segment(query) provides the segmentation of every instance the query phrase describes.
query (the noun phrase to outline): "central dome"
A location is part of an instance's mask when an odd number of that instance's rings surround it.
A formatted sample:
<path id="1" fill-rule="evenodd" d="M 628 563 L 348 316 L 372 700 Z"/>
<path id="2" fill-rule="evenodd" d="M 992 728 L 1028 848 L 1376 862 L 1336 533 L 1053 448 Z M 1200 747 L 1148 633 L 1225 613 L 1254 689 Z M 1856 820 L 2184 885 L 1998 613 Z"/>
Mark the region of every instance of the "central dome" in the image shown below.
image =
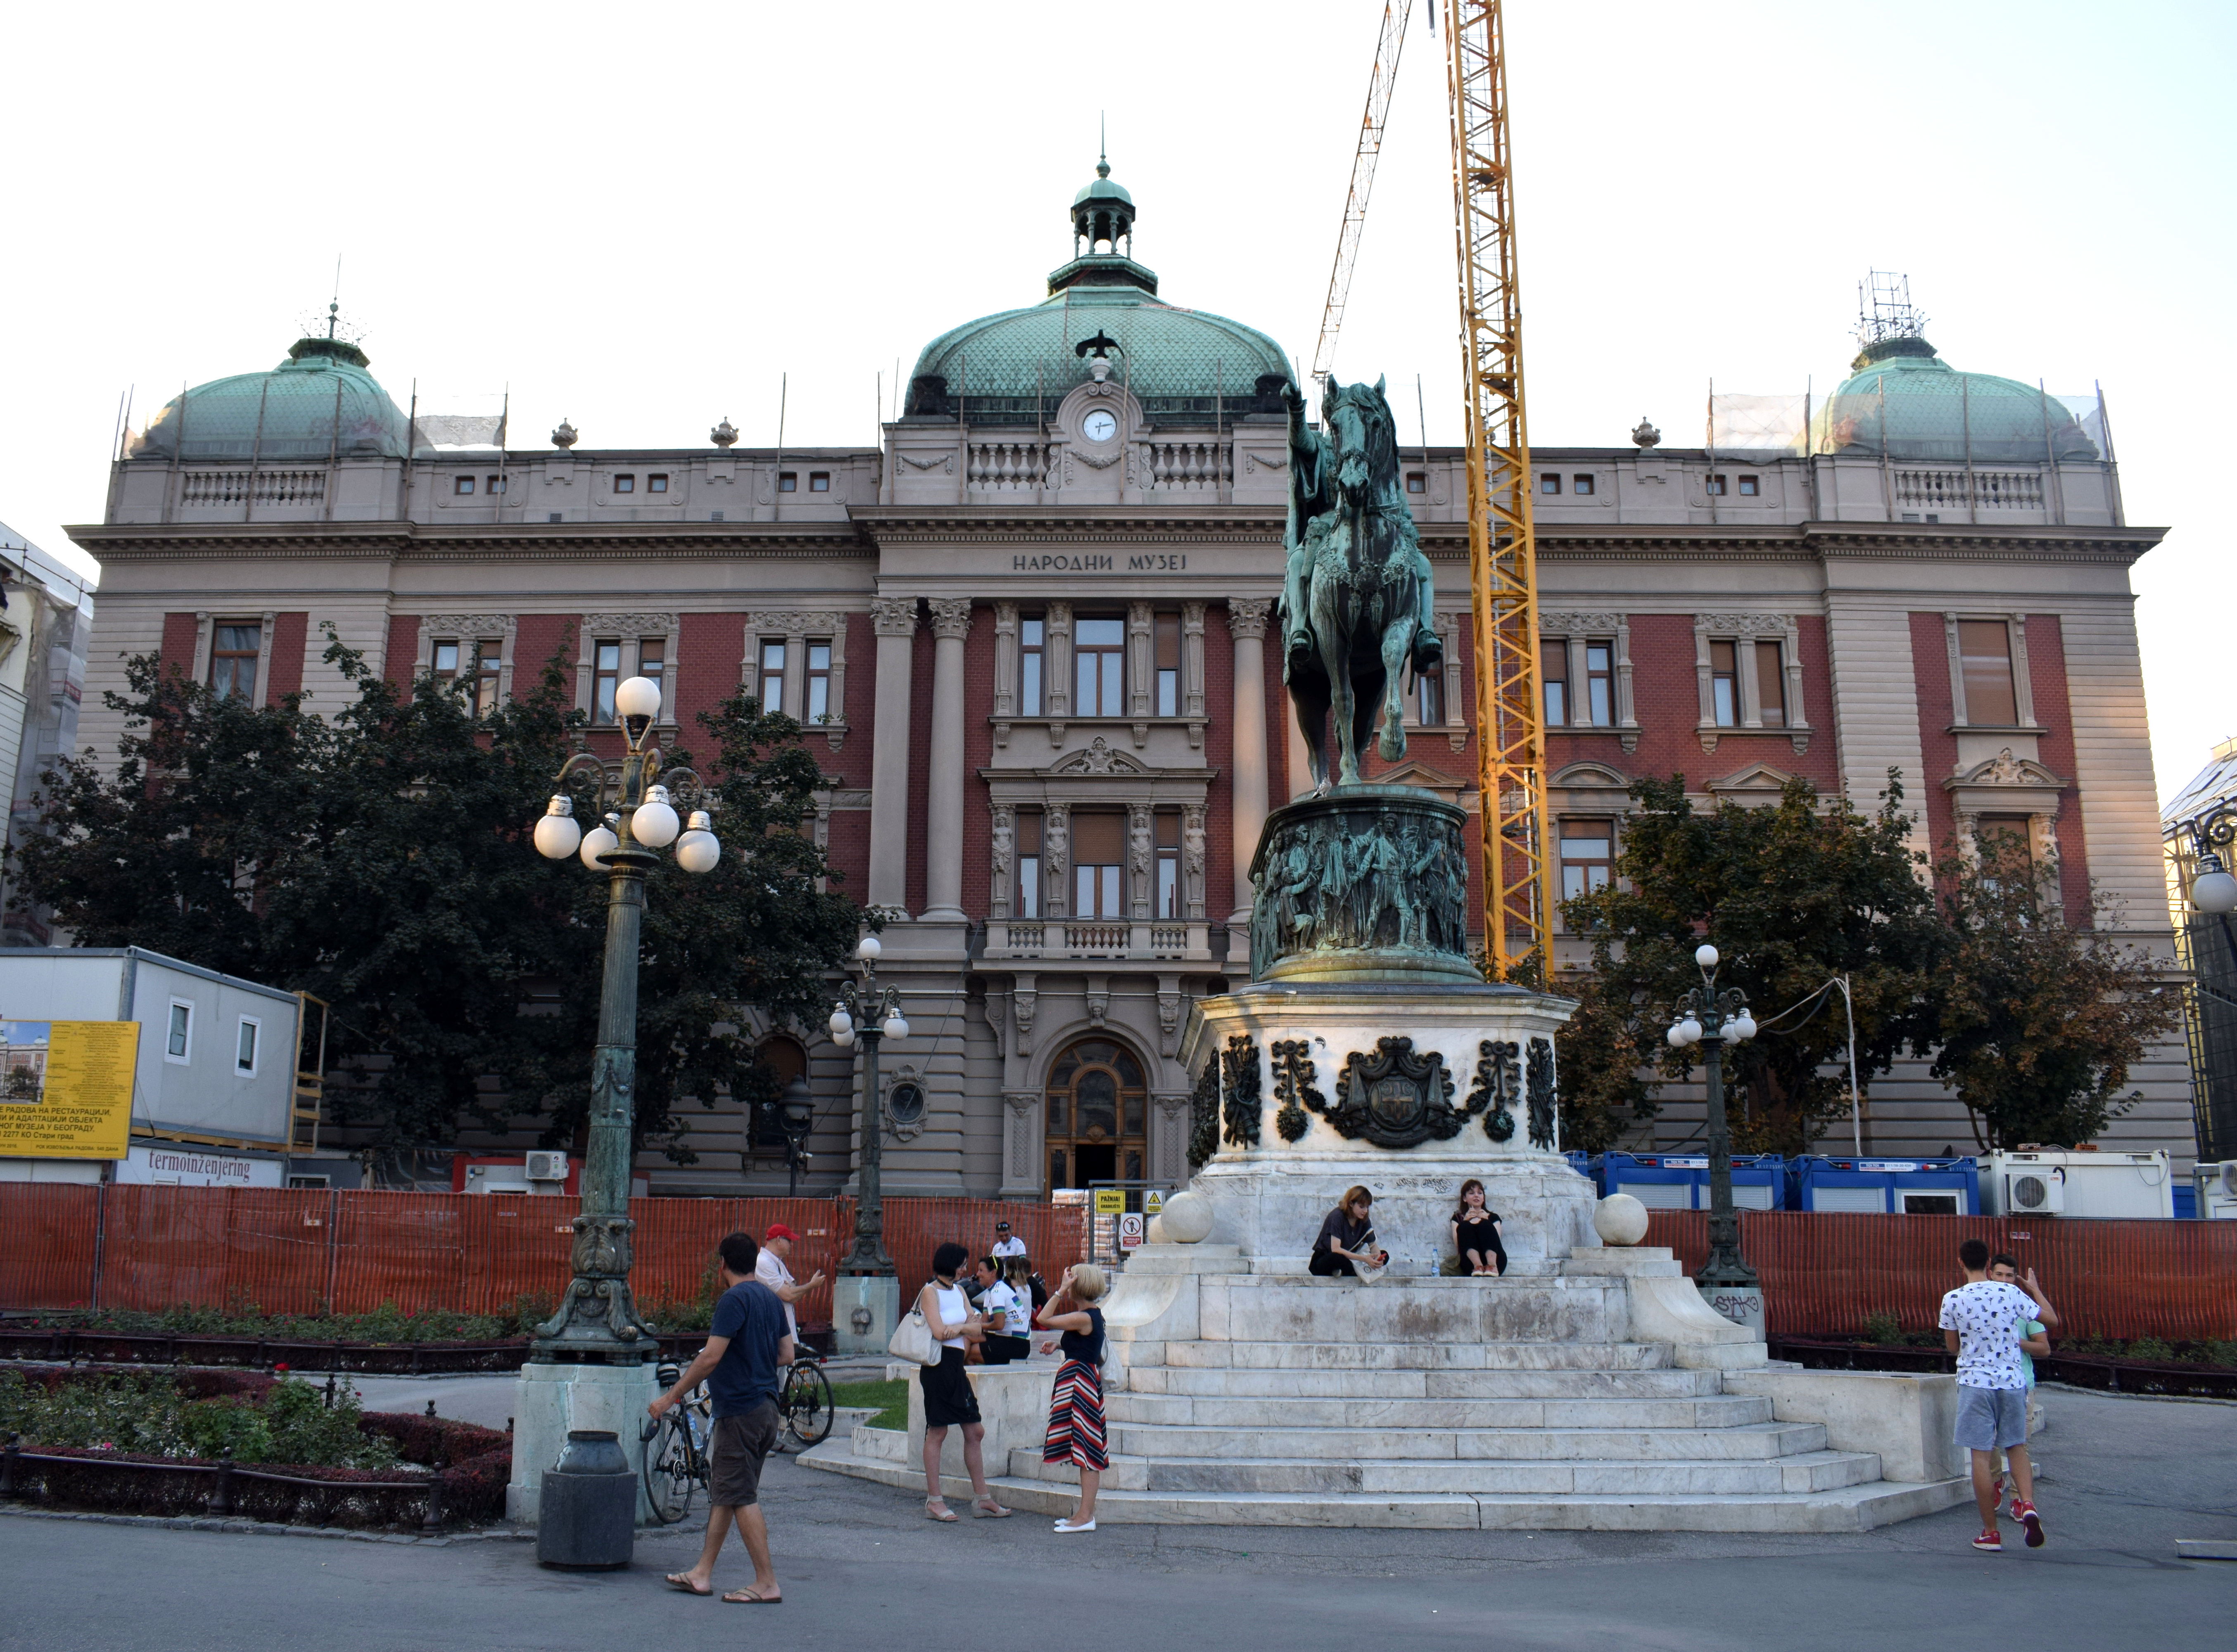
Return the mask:
<path id="1" fill-rule="evenodd" d="M 2102 457 L 2091 437 L 2064 404 L 2035 386 L 1994 375 L 1959 372 L 1941 360 L 1931 345 L 1915 333 L 1883 338 L 1868 344 L 1851 364 L 1851 375 L 1835 390 L 1818 420 L 1817 451 L 1880 455 L 1894 459 L 2041 464 L 2051 454 L 2058 460 L 2095 461 Z"/>
<path id="2" fill-rule="evenodd" d="M 1237 320 L 1159 301 L 1157 275 L 1130 255 L 1136 208 L 1129 191 L 1109 180 L 1107 160 L 1075 199 L 1071 212 L 1076 256 L 1048 276 L 1048 297 L 1037 305 L 987 315 L 947 331 L 925 346 L 912 372 L 907 413 L 911 417 L 966 418 L 972 425 L 1033 424 L 1075 386 L 1092 378 L 1096 359 L 1107 362 L 1110 378 L 1125 382 L 1152 422 L 1280 411 L 1279 387 L 1292 371 L 1285 353 L 1270 337 Z"/>
<path id="3" fill-rule="evenodd" d="M 133 451 L 135 457 L 213 460 L 325 460 L 329 457 L 403 457 L 409 448 L 408 418 L 367 370 L 369 359 L 356 346 L 338 338 L 310 336 L 297 340 L 284 361 L 267 372 L 235 375 L 193 387 L 168 403 L 149 424 Z"/>

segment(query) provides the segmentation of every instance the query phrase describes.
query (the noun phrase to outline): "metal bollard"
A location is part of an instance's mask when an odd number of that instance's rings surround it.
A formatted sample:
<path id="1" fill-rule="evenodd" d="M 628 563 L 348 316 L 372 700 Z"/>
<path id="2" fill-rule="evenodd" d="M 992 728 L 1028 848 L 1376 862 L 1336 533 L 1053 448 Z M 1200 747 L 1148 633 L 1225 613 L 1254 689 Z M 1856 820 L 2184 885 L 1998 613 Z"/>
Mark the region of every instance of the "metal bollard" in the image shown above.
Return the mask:
<path id="1" fill-rule="evenodd" d="M 230 1456 L 221 1458 L 216 1469 L 214 1487 L 207 1502 L 207 1511 L 210 1516 L 221 1517 L 232 1514 L 232 1477 L 234 1466 Z"/>
<path id="2" fill-rule="evenodd" d="M 625 1455 L 612 1432 L 572 1430 L 557 1465 L 542 1475 L 538 1530 L 538 1559 L 544 1565 L 565 1569 L 617 1569 L 630 1564 L 641 1477 L 631 1471 Z"/>

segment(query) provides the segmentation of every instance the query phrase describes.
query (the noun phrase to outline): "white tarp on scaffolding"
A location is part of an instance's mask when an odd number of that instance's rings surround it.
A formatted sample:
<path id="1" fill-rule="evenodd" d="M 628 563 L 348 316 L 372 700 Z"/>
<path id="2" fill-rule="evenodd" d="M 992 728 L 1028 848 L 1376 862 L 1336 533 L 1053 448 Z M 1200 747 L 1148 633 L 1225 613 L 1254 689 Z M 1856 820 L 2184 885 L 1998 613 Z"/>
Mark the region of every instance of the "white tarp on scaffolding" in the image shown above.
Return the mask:
<path id="1" fill-rule="evenodd" d="M 1707 444 L 1716 454 L 1740 458 L 1802 455 L 1808 448 L 1808 398 L 1805 395 L 1745 395 L 1719 392 L 1710 397 Z"/>

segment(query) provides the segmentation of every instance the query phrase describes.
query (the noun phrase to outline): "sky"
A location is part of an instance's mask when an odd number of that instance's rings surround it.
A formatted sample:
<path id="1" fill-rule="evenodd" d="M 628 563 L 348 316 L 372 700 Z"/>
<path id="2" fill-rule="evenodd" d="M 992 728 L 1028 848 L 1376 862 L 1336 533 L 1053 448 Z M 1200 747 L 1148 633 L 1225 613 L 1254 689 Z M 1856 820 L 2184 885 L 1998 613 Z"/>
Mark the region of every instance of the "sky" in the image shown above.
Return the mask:
<path id="1" fill-rule="evenodd" d="M 1152 0 L 1018 9 L 898 3 L 500 7 L 466 3 L 377 10 L 218 4 L 28 8 L 9 27 L 15 71 L 0 119 L 11 161 L 0 334 L 0 517 L 56 556 L 78 558 L 63 524 L 98 520 L 122 398 L 137 427 L 181 385 L 274 365 L 335 291 L 384 385 L 426 411 L 493 411 L 510 391 L 514 446 L 535 445 L 564 416 L 591 447 L 696 445 L 726 416 L 756 444 L 870 444 L 880 408 L 926 340 L 969 317 L 1035 301 L 1071 247 L 1066 214 L 1107 118 L 1112 174 L 1137 199 L 1136 256 L 1159 272 L 1166 300 L 1237 317 L 1311 360 L 1382 12 L 1381 0 Z M 2107 398 L 2129 522 L 2172 529 L 2134 572 L 2160 793 L 2172 795 L 2237 725 L 2218 654 L 2234 590 L 2224 509 L 2229 417 L 2211 401 L 2231 369 L 2236 5 L 1959 0 L 1726 7 L 1509 0 L 1508 32 L 1530 436 L 1539 444 L 1620 444 L 1643 412 L 1676 444 L 1697 444 L 1706 392 L 1821 393 L 1845 376 L 1865 271 L 1903 271 L 1946 361 Z M 1416 0 L 1338 355 L 1339 378 L 1386 377 L 1404 427 L 1416 375 L 1429 443 L 1457 443 L 1462 419 L 1442 55 Z"/>

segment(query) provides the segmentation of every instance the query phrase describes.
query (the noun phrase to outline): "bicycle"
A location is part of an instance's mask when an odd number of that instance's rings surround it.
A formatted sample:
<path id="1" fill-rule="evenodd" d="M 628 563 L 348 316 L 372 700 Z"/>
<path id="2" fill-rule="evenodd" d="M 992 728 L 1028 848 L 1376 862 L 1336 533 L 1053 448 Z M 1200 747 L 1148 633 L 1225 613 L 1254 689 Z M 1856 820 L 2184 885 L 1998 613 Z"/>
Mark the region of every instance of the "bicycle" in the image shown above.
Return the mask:
<path id="1" fill-rule="evenodd" d="M 812 1353 L 803 1353 L 786 1367 L 780 1384 L 778 1404 L 787 1433 L 803 1449 L 812 1447 L 829 1436 L 836 1417 L 831 1385 L 818 1358 Z"/>
<path id="2" fill-rule="evenodd" d="M 650 1512 L 660 1524 L 676 1524 L 687 1517 L 696 1491 L 709 1484 L 712 1424 L 709 1397 L 703 1381 L 680 1402 L 657 1418 L 648 1418 L 640 1431 L 645 1447 L 643 1473 Z M 673 1387 L 683 1375 L 680 1365 L 664 1362 L 657 1368 L 657 1379 L 663 1393 Z"/>

